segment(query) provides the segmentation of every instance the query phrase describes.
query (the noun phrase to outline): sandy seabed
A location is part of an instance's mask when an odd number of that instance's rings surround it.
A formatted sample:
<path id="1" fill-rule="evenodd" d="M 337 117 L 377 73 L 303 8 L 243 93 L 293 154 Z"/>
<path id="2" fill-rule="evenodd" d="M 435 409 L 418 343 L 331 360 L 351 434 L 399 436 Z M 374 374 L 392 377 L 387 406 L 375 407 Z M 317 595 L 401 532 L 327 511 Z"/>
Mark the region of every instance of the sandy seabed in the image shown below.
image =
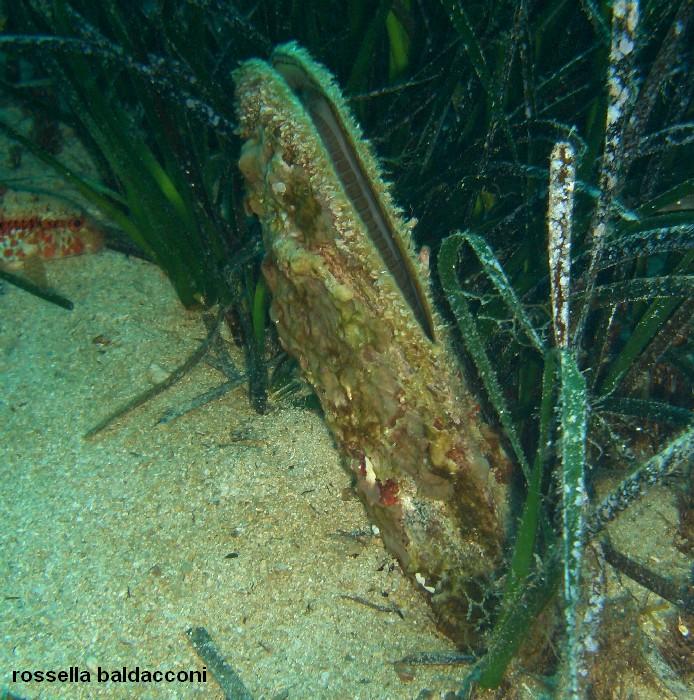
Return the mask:
<path id="1" fill-rule="evenodd" d="M 244 387 L 171 423 L 159 424 L 161 414 L 224 380 L 218 372 L 202 363 L 177 385 L 89 441 L 83 433 L 126 401 L 151 386 L 152 364 L 171 372 L 197 347 L 206 333 L 200 314 L 184 311 L 166 279 L 154 266 L 107 250 L 99 254 L 55 261 L 46 265 L 51 286 L 75 302 L 74 311 L 65 311 L 6 284 L 0 299 L 0 550 L 2 567 L 0 685 L 25 698 L 224 698 L 208 671 L 206 683 L 97 683 L 97 669 L 199 671 L 204 666 L 184 634 L 189 627 L 204 627 L 254 698 L 415 698 L 425 687 L 436 693 L 455 689 L 463 670 L 421 668 L 410 682 L 398 677 L 392 662 L 413 651 L 452 649 L 437 632 L 424 599 L 402 575 L 378 537 L 349 538 L 340 533 L 370 528 L 361 504 L 349 496 L 350 482 L 320 416 L 307 410 L 282 407 L 260 417 L 249 408 Z M 12 671 L 69 671 L 71 666 L 90 673 L 90 683 L 12 682 Z M 399 606 L 404 618 L 347 600 L 342 595 L 362 596 L 375 603 Z"/>

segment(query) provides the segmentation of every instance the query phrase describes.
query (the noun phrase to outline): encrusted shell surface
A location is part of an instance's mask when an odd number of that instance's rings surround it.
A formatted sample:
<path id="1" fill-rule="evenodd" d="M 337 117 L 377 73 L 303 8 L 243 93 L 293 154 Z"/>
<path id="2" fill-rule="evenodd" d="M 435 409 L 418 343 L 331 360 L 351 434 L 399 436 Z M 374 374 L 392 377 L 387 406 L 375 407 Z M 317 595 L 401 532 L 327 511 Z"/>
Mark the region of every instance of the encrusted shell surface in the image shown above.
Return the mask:
<path id="1" fill-rule="evenodd" d="M 246 181 L 248 207 L 260 218 L 267 254 L 262 269 L 273 295 L 271 314 L 284 347 L 298 360 L 305 375 L 316 390 L 334 436 L 356 478 L 357 489 L 387 548 L 398 558 L 404 572 L 427 594 L 444 630 L 465 648 L 480 645 L 478 626 L 501 563 L 506 534 L 508 459 L 490 429 L 481 422 L 477 406 L 465 388 L 454 360 L 443 341 L 433 342 L 427 337 L 370 238 L 353 202 L 344 191 L 329 153 L 301 101 L 280 74 L 267 63 L 251 59 L 235 73 L 240 129 L 244 144 L 239 165 Z M 350 132 L 351 146 L 373 180 L 372 186 L 409 250 L 409 226 L 394 207 L 373 155 L 350 117 L 341 126 Z M 309 68 L 330 100 L 341 100 L 337 114 L 346 110 L 328 73 L 311 60 Z M 291 44 L 276 51 L 299 51 L 298 60 L 308 61 L 306 53 Z M 437 339 L 446 336 L 438 326 Z M 418 269 L 412 258 L 412 275 Z"/>

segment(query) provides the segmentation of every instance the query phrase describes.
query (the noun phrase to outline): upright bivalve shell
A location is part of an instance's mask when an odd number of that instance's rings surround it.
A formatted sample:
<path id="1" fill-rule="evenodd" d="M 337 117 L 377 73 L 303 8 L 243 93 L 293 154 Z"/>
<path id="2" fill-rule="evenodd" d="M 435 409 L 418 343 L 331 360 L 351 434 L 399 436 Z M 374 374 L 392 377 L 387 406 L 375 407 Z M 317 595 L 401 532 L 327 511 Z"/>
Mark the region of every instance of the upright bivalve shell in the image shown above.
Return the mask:
<path id="1" fill-rule="evenodd" d="M 436 319 L 411 241 L 411 228 L 393 202 L 377 162 L 330 74 L 295 43 L 277 47 L 269 62 L 248 60 L 234 74 L 243 148 L 239 165 L 246 181 L 248 206 L 261 222 L 266 252 L 263 271 L 272 293 L 271 315 L 285 349 L 296 358 L 320 399 L 330 429 L 355 476 L 358 491 L 387 548 L 398 558 L 403 570 L 429 599 L 445 631 L 464 647 L 479 647 L 487 600 L 494 595 L 496 575 L 501 565 L 507 529 L 509 461 L 492 430 L 482 422 L 477 405 L 463 383 L 454 356 L 446 349 L 444 329 Z"/>

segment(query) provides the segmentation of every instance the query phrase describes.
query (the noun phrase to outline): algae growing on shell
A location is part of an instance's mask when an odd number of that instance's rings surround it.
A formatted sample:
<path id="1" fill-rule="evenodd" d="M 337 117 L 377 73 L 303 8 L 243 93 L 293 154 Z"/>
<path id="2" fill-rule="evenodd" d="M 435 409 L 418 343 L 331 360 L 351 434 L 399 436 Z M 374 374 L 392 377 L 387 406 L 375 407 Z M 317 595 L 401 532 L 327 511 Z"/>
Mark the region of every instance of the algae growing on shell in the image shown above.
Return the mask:
<path id="1" fill-rule="evenodd" d="M 266 252 L 263 271 L 273 295 L 271 314 L 285 349 L 298 359 L 304 374 L 318 394 L 328 424 L 356 480 L 357 489 L 387 548 L 396 555 L 405 573 L 429 596 L 442 628 L 462 646 L 478 647 L 480 619 L 502 560 L 507 527 L 509 461 L 491 430 L 480 421 L 477 404 L 465 387 L 446 345 L 444 328 L 436 320 L 410 243 L 410 226 L 395 207 L 375 159 L 329 73 L 294 43 L 276 48 L 270 62 L 248 60 L 234 74 L 243 147 L 239 165 L 246 181 L 248 207 L 261 221 Z M 393 249 L 400 262 L 387 259 Z M 378 232 L 369 227 L 379 217 Z M 384 244 L 383 235 L 395 237 Z"/>

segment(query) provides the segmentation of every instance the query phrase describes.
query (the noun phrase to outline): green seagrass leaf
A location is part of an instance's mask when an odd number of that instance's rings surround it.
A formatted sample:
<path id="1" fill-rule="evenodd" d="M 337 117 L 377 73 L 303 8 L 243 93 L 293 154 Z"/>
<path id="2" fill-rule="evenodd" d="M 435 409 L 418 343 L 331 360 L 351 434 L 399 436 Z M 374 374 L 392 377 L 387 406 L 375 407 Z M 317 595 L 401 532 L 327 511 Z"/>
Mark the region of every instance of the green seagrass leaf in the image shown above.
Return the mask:
<path id="1" fill-rule="evenodd" d="M 438 271 L 442 287 L 457 321 L 461 336 L 467 351 L 475 364 L 486 391 L 512 446 L 515 455 L 527 480 L 530 480 L 530 468 L 521 444 L 520 437 L 512 419 L 510 410 L 504 397 L 499 380 L 485 348 L 475 320 L 470 312 L 456 275 L 456 267 L 461 246 L 467 241 L 463 234 L 457 233 L 444 240 L 439 251 L 438 260 Z"/>
<path id="2" fill-rule="evenodd" d="M 600 286 L 596 288 L 594 300 L 598 306 L 610 306 L 630 302 L 673 297 L 686 298 L 694 295 L 694 275 L 669 275 L 660 277 L 638 278 L 612 284 Z"/>
<path id="3" fill-rule="evenodd" d="M 116 192 L 97 182 L 84 177 L 62 163 L 11 126 L 5 122 L 0 120 L 0 130 L 19 143 L 39 159 L 54 170 L 67 181 L 88 201 L 98 208 L 107 216 L 127 232 L 143 249 L 148 250 L 145 241 L 138 238 L 137 231 L 119 205 L 125 205 L 123 198 Z"/>
<path id="4" fill-rule="evenodd" d="M 537 531 L 542 515 L 542 500 L 541 485 L 555 413 L 555 391 L 557 380 L 558 356 L 555 350 L 546 353 L 543 375 L 543 388 L 540 415 L 540 430 L 537 450 L 514 546 L 510 569 L 506 578 L 501 614 L 494 627 L 488 651 L 476 669 L 480 686 L 490 688 L 498 687 L 509 663 L 522 643 L 529 626 L 530 620 L 555 589 L 556 579 L 559 573 L 558 558 L 551 556 L 543 562 L 544 574 L 536 577 L 534 586 L 528 586 L 532 578 L 532 568 L 536 561 L 534 556 Z"/>
<path id="5" fill-rule="evenodd" d="M 534 347 L 542 354 L 545 352 L 545 346 L 529 319 L 524 308 L 515 292 L 502 267 L 489 244 L 481 237 L 468 231 L 464 231 L 457 234 L 470 246 L 480 262 L 488 278 L 497 290 L 505 303 L 509 308 L 519 326 L 523 329 Z"/>
<path id="6" fill-rule="evenodd" d="M 564 577 L 564 610 L 567 632 L 566 661 L 572 684 L 578 671 L 579 645 L 577 634 L 581 572 L 585 530 L 585 508 L 587 504 L 585 485 L 585 455 L 587 416 L 587 400 L 585 380 L 579 370 L 574 356 L 569 350 L 560 350 L 559 394 L 560 398 L 562 527 L 562 553 Z"/>
<path id="7" fill-rule="evenodd" d="M 680 426 L 686 426 L 694 421 L 694 414 L 691 410 L 674 406 L 670 404 L 659 401 L 617 397 L 607 397 L 596 407 L 595 411 L 613 413 L 645 419 L 652 421 Z"/>
<path id="8" fill-rule="evenodd" d="M 663 254 L 681 250 L 689 250 L 694 248 L 694 224 L 686 224 L 658 227 L 652 227 L 655 221 L 650 220 L 648 228 L 627 233 L 611 239 L 598 264 L 598 270 L 602 270 L 612 266 L 621 264 L 629 260 L 639 257 Z"/>

